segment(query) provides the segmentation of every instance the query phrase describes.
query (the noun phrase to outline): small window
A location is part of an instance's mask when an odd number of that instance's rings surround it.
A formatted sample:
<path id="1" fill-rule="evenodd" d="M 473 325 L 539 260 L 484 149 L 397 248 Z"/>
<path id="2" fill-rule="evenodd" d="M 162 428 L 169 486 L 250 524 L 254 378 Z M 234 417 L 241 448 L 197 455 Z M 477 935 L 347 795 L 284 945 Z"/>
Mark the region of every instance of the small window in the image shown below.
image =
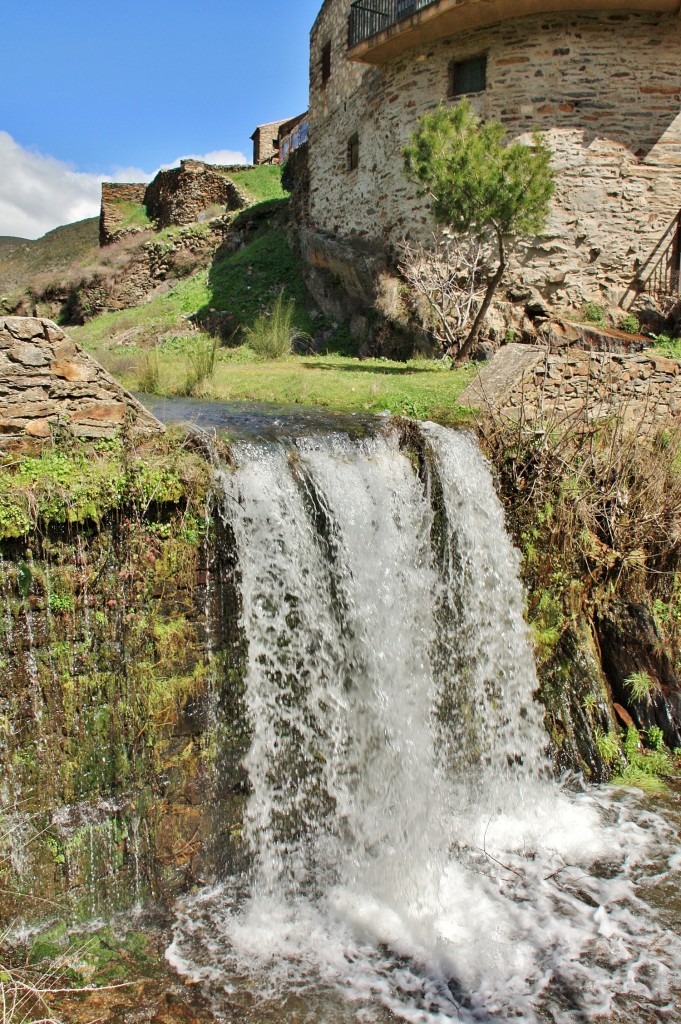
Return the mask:
<path id="1" fill-rule="evenodd" d="M 331 42 L 329 41 L 322 47 L 321 62 L 321 68 L 322 84 L 326 83 L 330 77 L 331 73 Z"/>
<path id="2" fill-rule="evenodd" d="M 359 164 L 359 138 L 357 133 L 354 133 L 348 141 L 348 169 L 351 171 L 357 168 Z"/>
<path id="3" fill-rule="evenodd" d="M 451 62 L 449 70 L 449 96 L 452 97 L 485 91 L 486 87 L 486 76 L 487 56 L 483 56 L 460 62 Z"/>

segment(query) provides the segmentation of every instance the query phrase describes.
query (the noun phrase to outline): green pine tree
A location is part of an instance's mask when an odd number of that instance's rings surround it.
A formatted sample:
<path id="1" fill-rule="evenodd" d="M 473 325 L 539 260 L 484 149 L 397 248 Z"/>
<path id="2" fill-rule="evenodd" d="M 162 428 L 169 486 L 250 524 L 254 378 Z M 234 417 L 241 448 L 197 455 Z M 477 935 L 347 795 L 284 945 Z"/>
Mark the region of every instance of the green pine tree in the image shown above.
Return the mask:
<path id="1" fill-rule="evenodd" d="M 504 146 L 505 127 L 497 121 L 480 122 L 467 100 L 463 100 L 451 109 L 443 106 L 423 116 L 404 151 L 405 173 L 409 179 L 419 184 L 430 199 L 435 220 L 458 234 L 495 240 L 498 259 L 496 270 L 489 275 L 486 291 L 471 328 L 457 355 L 458 360 L 466 358 L 474 345 L 496 290 L 506 270 L 508 253 L 518 239 L 535 235 L 544 229 L 555 187 L 550 149 L 538 133 L 534 133 L 532 145 L 516 142 Z"/>

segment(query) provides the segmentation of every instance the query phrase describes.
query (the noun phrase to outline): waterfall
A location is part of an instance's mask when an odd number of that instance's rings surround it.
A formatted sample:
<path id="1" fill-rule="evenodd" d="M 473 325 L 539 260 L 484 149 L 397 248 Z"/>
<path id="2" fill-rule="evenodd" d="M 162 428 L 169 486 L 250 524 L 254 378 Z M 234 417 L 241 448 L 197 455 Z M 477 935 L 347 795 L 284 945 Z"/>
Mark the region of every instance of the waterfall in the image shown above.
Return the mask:
<path id="1" fill-rule="evenodd" d="M 247 642 L 246 699 L 252 739 L 246 762 L 250 788 L 243 835 L 250 852 L 248 871 L 200 891 L 179 913 L 169 959 L 193 978 L 213 981 L 237 999 L 242 978 L 265 1006 L 305 994 L 306 1012 L 291 1010 L 290 1020 L 334 1020 L 491 1021 L 583 1021 L 613 1005 L 622 991 L 665 999 L 677 945 L 665 936 L 666 954 L 657 955 L 661 928 L 647 915 L 633 918 L 633 880 L 614 869 L 622 827 L 641 864 L 648 839 L 616 797 L 564 793 L 551 779 L 540 709 L 532 697 L 538 685 L 524 621 L 518 556 L 508 537 L 489 469 L 471 436 L 426 423 L 412 444 L 393 429 L 355 441 L 341 434 L 302 438 L 293 443 L 240 444 L 235 449 L 236 467 L 218 471 L 221 510 L 237 548 L 241 593 L 241 627 Z M 604 936 L 617 947 L 606 968 L 600 960 Z M 326 1009 L 306 1017 L 323 994 Z M 584 865 L 609 864 L 589 874 Z"/>

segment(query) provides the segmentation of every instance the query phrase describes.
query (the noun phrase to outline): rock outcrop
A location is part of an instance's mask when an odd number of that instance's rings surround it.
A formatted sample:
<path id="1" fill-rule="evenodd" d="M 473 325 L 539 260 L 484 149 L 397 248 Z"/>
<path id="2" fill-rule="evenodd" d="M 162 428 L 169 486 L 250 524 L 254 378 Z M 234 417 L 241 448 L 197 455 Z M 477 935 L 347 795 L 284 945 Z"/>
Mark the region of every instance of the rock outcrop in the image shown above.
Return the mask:
<path id="1" fill-rule="evenodd" d="M 165 428 L 148 411 L 92 358 L 77 345 L 53 322 L 41 318 L 0 317 L 0 443 L 23 437 L 47 439 L 56 427 L 68 428 L 76 437 L 91 438 L 110 437 L 128 421 L 145 433 L 159 433 Z"/>

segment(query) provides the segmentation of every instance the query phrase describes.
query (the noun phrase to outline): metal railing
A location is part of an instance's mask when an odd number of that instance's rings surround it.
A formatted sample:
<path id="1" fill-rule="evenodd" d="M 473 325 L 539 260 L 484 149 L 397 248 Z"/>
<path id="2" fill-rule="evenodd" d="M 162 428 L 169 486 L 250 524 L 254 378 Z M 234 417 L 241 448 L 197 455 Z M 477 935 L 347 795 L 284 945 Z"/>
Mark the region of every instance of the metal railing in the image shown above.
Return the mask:
<path id="1" fill-rule="evenodd" d="M 671 223 L 655 248 L 637 274 L 638 289 L 658 298 L 678 295 L 680 290 L 681 266 L 681 211 Z"/>
<path id="2" fill-rule="evenodd" d="M 348 46 L 351 48 L 379 33 L 390 26 L 408 18 L 418 11 L 439 0 L 358 0 L 351 5 L 348 28 Z"/>

